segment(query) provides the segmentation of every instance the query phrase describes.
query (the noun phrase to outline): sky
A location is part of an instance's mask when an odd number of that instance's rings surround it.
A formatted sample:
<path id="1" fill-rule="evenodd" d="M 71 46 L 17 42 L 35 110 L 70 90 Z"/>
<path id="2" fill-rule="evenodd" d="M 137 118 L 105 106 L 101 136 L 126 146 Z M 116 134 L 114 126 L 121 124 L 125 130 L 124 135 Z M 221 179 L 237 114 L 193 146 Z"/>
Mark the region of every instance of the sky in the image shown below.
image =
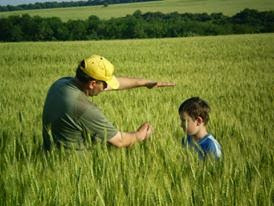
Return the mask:
<path id="1" fill-rule="evenodd" d="M 55 1 L 59 2 L 66 1 L 80 1 L 80 0 L 0 0 L 0 6 L 13 5 L 28 4 L 38 2 L 46 2 Z M 82 0 L 81 1 L 85 1 L 86 0 Z"/>

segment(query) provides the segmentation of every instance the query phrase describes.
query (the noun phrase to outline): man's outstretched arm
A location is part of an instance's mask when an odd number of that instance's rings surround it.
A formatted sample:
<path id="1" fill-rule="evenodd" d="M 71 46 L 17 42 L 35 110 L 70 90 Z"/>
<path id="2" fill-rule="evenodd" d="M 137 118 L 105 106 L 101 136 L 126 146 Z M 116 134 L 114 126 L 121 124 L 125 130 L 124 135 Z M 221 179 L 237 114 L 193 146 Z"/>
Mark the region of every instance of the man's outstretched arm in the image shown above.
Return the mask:
<path id="1" fill-rule="evenodd" d="M 171 87 L 176 85 L 175 83 L 167 82 L 158 82 L 156 81 L 139 78 L 123 77 L 117 77 L 117 79 L 119 82 L 119 87 L 117 90 L 129 89 L 133 88 L 142 87 L 146 87 L 150 89 L 152 88 L 165 87 Z M 111 88 L 107 88 L 107 90 L 112 90 Z"/>

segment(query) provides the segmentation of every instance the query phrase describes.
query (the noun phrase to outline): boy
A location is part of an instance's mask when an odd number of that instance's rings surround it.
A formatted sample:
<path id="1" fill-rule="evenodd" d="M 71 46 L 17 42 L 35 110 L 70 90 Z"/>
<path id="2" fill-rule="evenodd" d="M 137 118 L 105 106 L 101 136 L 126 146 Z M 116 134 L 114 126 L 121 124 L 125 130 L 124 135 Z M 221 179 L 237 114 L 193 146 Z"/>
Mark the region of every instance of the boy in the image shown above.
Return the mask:
<path id="1" fill-rule="evenodd" d="M 206 126 L 209 120 L 209 116 L 210 108 L 207 102 L 203 100 L 198 97 L 193 97 L 184 101 L 180 106 L 178 111 L 180 116 L 181 122 L 181 126 L 187 134 L 187 138 L 183 138 L 182 142 L 184 146 L 188 146 L 194 149 L 198 154 L 200 159 L 204 159 L 208 156 L 212 156 L 216 159 L 220 158 L 222 153 L 220 144 L 217 141 L 213 136 L 207 132 Z"/>

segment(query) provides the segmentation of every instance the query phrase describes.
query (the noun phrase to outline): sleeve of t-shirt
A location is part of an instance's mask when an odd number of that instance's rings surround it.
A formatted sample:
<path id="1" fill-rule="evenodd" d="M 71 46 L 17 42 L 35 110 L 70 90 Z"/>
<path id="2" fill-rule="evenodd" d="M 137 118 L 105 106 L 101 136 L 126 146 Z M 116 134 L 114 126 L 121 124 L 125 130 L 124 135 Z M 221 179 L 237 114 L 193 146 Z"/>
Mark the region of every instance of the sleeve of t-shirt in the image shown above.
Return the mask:
<path id="1" fill-rule="evenodd" d="M 90 105 L 81 116 L 80 119 L 81 123 L 92 133 L 95 133 L 96 137 L 98 137 L 103 140 L 107 140 L 113 137 L 117 134 L 118 131 L 113 125 L 105 116 L 99 108 L 98 108 L 94 105 Z"/>
<path id="2" fill-rule="evenodd" d="M 212 142 L 208 145 L 207 149 L 208 153 L 213 154 L 216 159 L 220 158 L 221 156 L 221 150 L 218 145 L 217 145 L 213 142 Z"/>
<path id="3" fill-rule="evenodd" d="M 191 145 L 193 145 L 192 141 L 191 136 L 187 135 L 187 137 L 183 136 L 185 137 L 182 137 L 182 143 L 183 147 L 193 146 Z"/>

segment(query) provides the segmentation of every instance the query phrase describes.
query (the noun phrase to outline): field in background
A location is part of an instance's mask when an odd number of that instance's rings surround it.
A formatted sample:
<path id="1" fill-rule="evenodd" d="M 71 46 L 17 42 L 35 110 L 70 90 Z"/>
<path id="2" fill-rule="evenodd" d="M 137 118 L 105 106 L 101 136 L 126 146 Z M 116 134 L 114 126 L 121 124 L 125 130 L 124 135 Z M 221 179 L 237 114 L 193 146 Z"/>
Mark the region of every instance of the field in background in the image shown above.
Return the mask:
<path id="1" fill-rule="evenodd" d="M 210 14 L 211 13 L 221 12 L 226 15 L 231 16 L 237 13 L 246 8 L 255 9 L 261 11 L 265 11 L 274 10 L 274 0 L 164 0 L 162 1 L 148 2 L 140 3 L 122 4 L 110 5 L 107 7 L 102 6 L 79 7 L 51 9 L 37 10 L 16 11 L 10 12 L 1 12 L 0 17 L 5 17 L 10 15 L 21 14 L 27 13 L 33 16 L 38 15 L 44 17 L 50 17 L 55 16 L 60 18 L 65 21 L 72 19 L 87 19 L 91 15 L 95 15 L 102 19 L 109 19 L 112 17 L 119 17 L 134 13 L 138 9 L 142 11 L 143 13 L 148 12 L 154 12 L 159 11 L 164 13 L 168 13 L 176 11 L 180 13 L 186 13 L 184 12 L 195 13 L 201 13 L 205 12 Z"/>
<path id="2" fill-rule="evenodd" d="M 0 153 L 0 205 L 219 205 L 272 205 L 274 197 L 273 111 L 274 34 L 246 35 L 145 40 L 63 42 L 37 43 L 0 43 L 0 92 Z M 118 149 L 100 144 L 96 144 L 88 150 L 78 154 L 55 151 L 46 157 L 40 150 L 41 144 L 41 116 L 43 104 L 47 91 L 52 82 L 62 76 L 74 75 L 74 70 L 79 60 L 94 53 L 101 54 L 114 63 L 117 76 L 129 76 L 142 77 L 164 81 L 173 81 L 178 85 L 174 88 L 150 89 L 141 88 L 128 91 L 102 93 L 93 99 L 118 128 L 124 131 L 133 131 L 144 121 L 150 122 L 154 127 L 154 132 L 151 138 L 144 143 L 136 145 L 128 149 Z M 179 126 L 178 107 L 183 100 L 192 96 L 199 96 L 209 101 L 212 111 L 209 129 L 217 138 L 223 147 L 224 155 L 223 161 L 215 164 L 209 161 L 204 164 L 198 161 L 195 153 L 181 149 L 182 130 Z"/>

